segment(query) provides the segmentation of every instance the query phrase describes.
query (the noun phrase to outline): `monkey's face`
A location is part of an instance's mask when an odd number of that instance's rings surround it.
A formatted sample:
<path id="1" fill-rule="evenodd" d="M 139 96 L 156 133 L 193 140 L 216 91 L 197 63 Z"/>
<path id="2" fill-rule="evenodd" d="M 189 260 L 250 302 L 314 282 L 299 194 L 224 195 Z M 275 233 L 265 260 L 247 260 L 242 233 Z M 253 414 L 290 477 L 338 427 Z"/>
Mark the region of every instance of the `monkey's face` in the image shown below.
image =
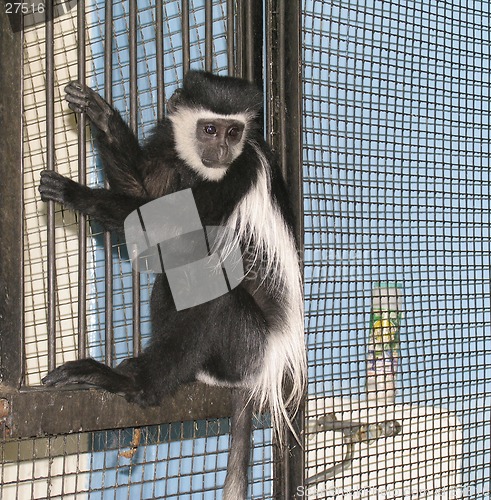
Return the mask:
<path id="1" fill-rule="evenodd" d="M 194 109 L 183 106 L 175 106 L 168 115 L 173 127 L 175 145 L 178 155 L 189 167 L 203 178 L 210 181 L 220 181 L 225 175 L 230 166 L 241 154 L 247 137 L 248 125 L 254 118 L 253 114 L 241 113 L 232 115 L 218 114 L 208 110 L 200 109 Z"/>
<path id="2" fill-rule="evenodd" d="M 208 168 L 227 168 L 240 153 L 242 149 L 242 138 L 245 126 L 242 122 L 232 119 L 216 118 L 210 119 L 201 119 L 197 121 L 196 132 L 197 147 L 200 151 L 200 156 L 202 164 Z"/>

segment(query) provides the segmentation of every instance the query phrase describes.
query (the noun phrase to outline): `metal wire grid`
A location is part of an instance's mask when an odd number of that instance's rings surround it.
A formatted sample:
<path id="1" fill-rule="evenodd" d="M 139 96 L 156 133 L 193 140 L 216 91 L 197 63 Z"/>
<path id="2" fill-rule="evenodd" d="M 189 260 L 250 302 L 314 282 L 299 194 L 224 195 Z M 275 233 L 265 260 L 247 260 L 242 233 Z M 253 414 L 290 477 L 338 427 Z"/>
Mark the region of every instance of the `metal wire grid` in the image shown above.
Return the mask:
<path id="1" fill-rule="evenodd" d="M 45 304 L 46 288 L 46 208 L 37 195 L 39 172 L 46 166 L 45 91 L 45 29 L 43 23 L 26 28 L 25 43 L 24 101 L 25 105 L 25 184 L 26 360 L 26 385 L 36 385 L 47 368 L 47 317 Z M 55 132 L 56 166 L 58 171 L 72 178 L 77 178 L 77 139 L 75 118 L 64 102 L 63 88 L 71 80 L 77 79 L 77 11 L 71 10 L 68 15 L 55 19 L 55 53 L 54 78 L 56 82 L 55 111 Z M 56 328 L 61 345 L 57 352 L 57 364 L 76 357 L 76 343 L 78 290 L 77 229 L 75 216 L 58 208 L 56 224 L 57 305 Z M 138 132 L 142 139 L 157 119 L 157 84 L 155 52 L 155 3 L 148 2 L 138 6 L 137 58 L 138 70 Z M 122 291 L 131 289 L 127 282 L 131 277 L 129 259 L 121 242 L 113 241 L 113 252 L 117 258 L 113 265 L 115 349 L 116 358 L 128 356 L 132 351 L 132 317 L 131 294 Z M 97 357 L 103 355 L 101 332 L 104 332 L 105 318 L 101 311 L 104 307 L 104 269 L 100 230 L 93 226 L 89 230 L 88 266 L 93 268 L 87 282 L 89 317 L 87 332 L 90 348 L 98 345 L 99 349 L 90 353 Z M 129 92 L 128 1 L 114 4 L 113 23 L 112 98 L 115 105 L 129 121 Z M 182 77 L 181 63 L 182 39 L 180 24 L 181 1 L 169 1 L 164 4 L 165 21 L 164 28 L 166 54 L 163 61 L 165 92 L 168 97 L 176 87 Z M 104 92 L 104 1 L 86 5 L 88 44 L 88 81 L 97 91 Z M 190 2 L 191 61 L 195 66 L 204 60 L 204 2 Z M 215 35 L 214 70 L 219 73 L 227 70 L 225 34 L 226 9 L 224 1 L 215 3 L 214 25 Z M 91 146 L 88 152 L 89 184 L 96 185 L 102 182 L 101 168 Z M 148 337 L 149 329 L 147 317 L 149 283 L 145 282 L 146 290 L 142 290 L 142 334 Z"/>
<path id="2" fill-rule="evenodd" d="M 372 287 L 380 281 L 402 284 L 404 299 L 396 404 L 403 426 L 402 436 L 357 446 L 351 466 L 333 479 L 312 485 L 311 498 L 330 498 L 335 491 L 342 498 L 408 498 L 463 498 L 488 499 L 491 488 L 490 422 L 491 418 L 490 272 L 489 105 L 490 75 L 489 4 L 476 1 L 411 1 L 304 0 L 304 69 L 305 249 L 306 319 L 309 349 L 310 382 L 307 424 L 336 409 L 338 418 L 354 420 L 371 416 L 359 409 L 366 405 L 366 362 Z M 314 433 L 307 434 L 307 453 L 316 460 L 307 463 L 307 477 L 340 463 L 346 453 L 342 438 L 336 432 Z M 374 409 L 371 418 L 380 421 L 384 409 Z"/>
<path id="3" fill-rule="evenodd" d="M 25 279 L 25 332 L 26 384 L 36 385 L 47 368 L 47 354 L 45 288 L 45 278 L 47 270 L 46 233 L 43 229 L 46 223 L 46 208 L 39 198 L 37 191 L 39 172 L 46 166 L 46 107 L 44 49 L 46 42 L 43 23 L 26 28 L 24 40 L 25 45 L 24 66 L 24 173 Z M 58 363 L 75 356 L 75 340 L 73 333 L 76 329 L 76 307 L 78 296 L 76 277 L 78 272 L 77 243 L 74 215 L 59 211 L 57 215 L 57 247 L 59 275 L 58 286 L 58 329 L 64 333 L 59 339 L 61 348 Z M 63 110 L 62 99 L 62 84 L 76 77 L 74 63 L 76 56 L 75 19 L 58 18 L 55 27 L 55 56 L 59 63 L 56 67 L 56 80 L 60 82 L 56 92 L 55 141 L 57 152 L 57 165 L 60 172 L 67 174 L 77 153 L 77 136 L 70 124 L 71 120 Z"/>
<path id="4" fill-rule="evenodd" d="M 39 500 L 50 499 L 150 499 L 221 498 L 221 492 L 215 489 L 224 482 L 226 472 L 223 459 L 228 449 L 228 419 L 199 421 L 143 428 L 138 449 L 132 449 L 133 434 L 131 429 L 98 433 L 80 433 L 57 437 L 1 443 L 0 456 L 2 462 L 0 494 L 2 498 L 33 499 Z M 264 485 L 264 475 L 270 473 L 271 461 L 270 448 L 262 446 L 264 430 L 254 432 L 254 466 L 251 471 L 251 498 L 268 498 L 272 494 Z M 134 454 L 130 459 L 123 454 L 129 452 Z"/>

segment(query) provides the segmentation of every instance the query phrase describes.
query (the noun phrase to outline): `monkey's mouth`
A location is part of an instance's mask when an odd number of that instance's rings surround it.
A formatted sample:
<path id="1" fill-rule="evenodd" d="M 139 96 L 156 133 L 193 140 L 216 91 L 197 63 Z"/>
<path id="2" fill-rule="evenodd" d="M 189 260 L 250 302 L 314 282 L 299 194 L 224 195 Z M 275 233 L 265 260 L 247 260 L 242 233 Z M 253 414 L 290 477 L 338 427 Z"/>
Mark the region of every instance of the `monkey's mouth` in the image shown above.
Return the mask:
<path id="1" fill-rule="evenodd" d="M 227 168 L 231 164 L 227 163 L 222 163 L 205 158 L 202 158 L 201 160 L 204 166 L 208 168 Z"/>

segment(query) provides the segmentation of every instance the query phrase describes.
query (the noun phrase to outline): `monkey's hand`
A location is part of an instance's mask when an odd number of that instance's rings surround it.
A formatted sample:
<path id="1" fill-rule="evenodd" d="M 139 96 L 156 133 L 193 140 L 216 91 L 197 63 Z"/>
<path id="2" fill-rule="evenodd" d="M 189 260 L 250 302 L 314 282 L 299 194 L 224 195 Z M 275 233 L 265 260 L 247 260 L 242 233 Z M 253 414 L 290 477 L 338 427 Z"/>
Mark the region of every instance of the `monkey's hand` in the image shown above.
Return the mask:
<path id="1" fill-rule="evenodd" d="M 77 209 L 75 204 L 82 191 L 89 189 L 84 186 L 53 171 L 43 171 L 41 174 L 41 178 L 39 188 L 38 188 L 41 195 L 41 199 L 45 202 L 51 200 L 57 202 L 70 209 Z"/>
<path id="2" fill-rule="evenodd" d="M 134 197 L 104 189 L 93 188 L 80 184 L 53 171 L 42 171 L 41 176 L 41 181 L 38 189 L 44 202 L 53 201 L 62 204 L 65 208 L 76 211 L 92 217 L 103 225 L 106 230 L 111 230 L 123 231 L 125 218 L 132 212 L 149 200 Z"/>
<path id="3" fill-rule="evenodd" d="M 65 87 L 66 97 L 69 108 L 77 113 L 85 113 L 93 125 L 94 125 L 101 131 L 105 133 L 109 133 L 109 125 L 116 112 L 102 97 L 89 87 L 78 82 L 71 82 Z"/>

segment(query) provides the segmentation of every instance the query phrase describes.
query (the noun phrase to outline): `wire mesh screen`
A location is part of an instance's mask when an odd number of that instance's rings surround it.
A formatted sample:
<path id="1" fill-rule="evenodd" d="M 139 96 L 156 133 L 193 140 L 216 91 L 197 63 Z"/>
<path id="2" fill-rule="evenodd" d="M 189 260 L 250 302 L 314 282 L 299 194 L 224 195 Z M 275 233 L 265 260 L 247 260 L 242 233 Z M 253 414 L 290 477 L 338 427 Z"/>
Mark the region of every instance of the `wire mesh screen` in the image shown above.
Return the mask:
<path id="1" fill-rule="evenodd" d="M 489 122 L 490 4 L 478 1 L 411 1 L 304 0 L 304 67 L 305 249 L 306 321 L 309 350 L 310 380 L 307 413 L 307 490 L 310 498 L 489 498 L 491 483 L 491 414 L 490 207 Z"/>
<path id="2" fill-rule="evenodd" d="M 46 167 L 46 146 L 45 33 L 45 24 L 30 22 L 26 15 L 24 81 L 25 135 L 25 217 L 26 385 L 36 385 L 47 369 L 47 314 L 45 302 L 47 266 L 46 207 L 38 195 L 39 172 Z M 55 142 L 57 171 L 76 180 L 78 160 L 76 119 L 65 103 L 63 90 L 67 83 L 78 78 L 77 26 L 78 18 L 76 10 L 72 10 L 54 20 Z M 56 216 L 57 294 L 56 329 L 58 333 L 57 365 L 76 357 L 76 340 L 78 308 L 78 240 L 76 215 L 58 208 Z M 139 137 L 143 139 L 157 120 L 157 92 L 155 2 L 138 4 L 137 35 L 137 81 L 138 93 L 136 119 Z M 92 224 L 89 229 L 88 258 L 90 271 L 87 282 L 88 313 L 87 330 L 89 352 L 94 358 L 104 355 L 103 336 L 105 324 L 104 281 L 105 273 L 102 231 Z M 117 361 L 133 352 L 131 328 L 132 324 L 131 265 L 122 241 L 113 240 L 114 333 L 114 354 Z M 112 100 L 125 119 L 130 121 L 130 73 L 128 23 L 128 1 L 113 3 Z M 87 81 L 97 92 L 104 93 L 104 65 L 105 15 L 104 2 L 94 0 L 85 5 L 87 65 Z M 163 68 L 165 95 L 170 96 L 182 79 L 182 56 L 181 1 L 167 1 L 163 7 L 165 21 L 163 27 L 165 46 Z M 213 70 L 220 75 L 227 73 L 226 42 L 226 1 L 214 2 L 214 35 Z M 190 2 L 191 62 L 195 68 L 202 68 L 204 59 L 204 20 L 205 2 Z M 88 184 L 92 186 L 103 185 L 102 168 L 91 143 L 87 154 L 88 168 Z M 141 308 L 143 319 L 141 323 L 143 340 L 149 335 L 148 312 L 149 283 L 142 283 Z"/>
<path id="3" fill-rule="evenodd" d="M 303 0 L 305 275 L 307 341 L 309 349 L 309 390 L 306 412 L 306 485 L 295 493 L 302 498 L 489 498 L 491 487 L 491 347 L 486 339 L 491 325 L 490 290 L 489 93 L 490 85 L 489 4 L 476 1 L 411 1 Z M 221 498 L 228 446 L 228 420 L 220 419 L 38 439 L 26 439 L 1 443 L 1 498 L 49 498 Z M 46 165 L 47 46 L 45 25 L 24 17 L 24 160 L 25 386 L 36 386 L 49 367 L 46 271 L 46 210 L 37 193 L 39 173 Z M 56 171 L 76 179 L 81 155 L 74 117 L 63 101 L 63 87 L 77 76 L 84 59 L 87 83 L 104 94 L 107 71 L 104 1 L 87 0 L 84 8 L 85 58 L 81 59 L 79 36 L 80 19 L 75 9 L 55 3 L 58 14 L 54 22 L 54 143 Z M 112 307 L 111 318 L 106 314 L 107 238 L 97 226 L 90 224 L 86 241 L 86 312 L 87 354 L 107 361 L 106 325 L 111 320 L 114 333 L 114 364 L 132 353 L 135 347 L 131 267 L 124 245 L 117 239 L 110 240 Z M 111 91 L 114 104 L 128 120 L 134 119 L 142 139 L 158 116 L 156 4 L 152 1 L 138 2 L 136 43 L 137 113 L 131 103 L 128 1 L 115 2 L 112 14 Z M 56 365 L 77 357 L 80 309 L 79 218 L 58 208 L 55 219 L 56 283 Z M 182 79 L 182 1 L 163 1 L 164 51 L 162 61 L 164 92 L 168 97 Z M 272 454 L 270 430 L 260 421 L 254 434 L 253 463 L 250 474 L 250 498 L 271 498 Z M 213 71 L 224 75 L 228 69 L 226 29 L 229 1 L 215 0 L 213 4 Z M 190 1 L 190 65 L 201 68 L 205 57 L 205 0 Z M 139 297 L 143 343 L 149 336 L 148 297 L 151 280 L 141 279 Z M 96 153 L 90 142 L 86 145 L 87 181 L 92 186 L 104 183 Z"/>
<path id="4" fill-rule="evenodd" d="M 25 384 L 38 385 L 41 377 L 47 371 L 47 312 L 45 299 L 47 263 L 46 210 L 37 193 L 40 171 L 46 167 L 46 129 L 45 46 L 46 42 L 44 22 L 26 28 L 24 34 L 24 134 L 24 210 L 25 286 L 24 290 L 25 314 L 25 347 L 26 367 Z M 60 337 L 60 362 L 75 357 L 76 305 L 78 301 L 77 279 L 78 271 L 77 246 L 77 233 L 74 214 L 60 211 L 57 215 L 56 233 L 59 276 L 59 305 L 58 328 L 63 333 Z M 57 165 L 61 173 L 69 173 L 71 165 L 77 165 L 77 135 L 71 118 L 64 114 L 62 102 L 63 85 L 56 85 L 55 141 L 57 152 Z M 56 57 L 60 62 L 56 67 L 55 79 L 64 83 L 76 78 L 76 19 L 73 13 L 66 17 L 58 18 L 56 25 Z"/>
<path id="5" fill-rule="evenodd" d="M 2 444 L 0 454 L 2 462 L 1 477 L 1 496 L 6 499 L 130 499 L 147 499 L 222 498 L 217 485 L 222 485 L 226 474 L 223 458 L 228 449 L 228 419 L 180 423 L 142 428 L 135 447 L 135 432 L 131 429 L 93 433 L 80 433 L 64 436 L 14 441 Z M 264 469 L 268 470 L 271 457 L 266 447 L 254 446 L 254 464 L 250 477 L 250 498 L 271 498 L 271 493 L 264 485 Z M 257 446 L 259 433 L 255 432 L 255 441 Z"/>

